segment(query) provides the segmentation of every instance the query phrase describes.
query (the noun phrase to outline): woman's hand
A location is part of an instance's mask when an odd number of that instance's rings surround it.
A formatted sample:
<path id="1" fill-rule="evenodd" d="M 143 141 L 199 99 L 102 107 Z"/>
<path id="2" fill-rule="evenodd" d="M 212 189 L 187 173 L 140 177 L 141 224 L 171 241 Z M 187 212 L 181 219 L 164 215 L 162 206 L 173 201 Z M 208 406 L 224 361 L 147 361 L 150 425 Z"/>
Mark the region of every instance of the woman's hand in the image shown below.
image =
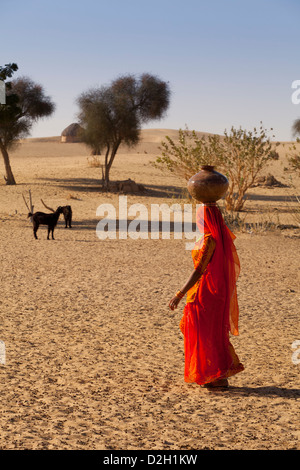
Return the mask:
<path id="1" fill-rule="evenodd" d="M 169 308 L 172 310 L 176 309 L 181 299 L 179 297 L 175 296 L 170 300 L 169 304 Z"/>
<path id="2" fill-rule="evenodd" d="M 184 286 L 182 287 L 180 291 L 177 292 L 178 295 L 176 295 L 170 300 L 169 304 L 169 308 L 172 310 L 176 309 L 181 299 L 184 295 L 184 293 L 187 293 L 190 288 L 193 287 L 196 282 L 200 279 L 201 275 L 202 275 L 200 271 L 196 269 L 194 269 Z"/>

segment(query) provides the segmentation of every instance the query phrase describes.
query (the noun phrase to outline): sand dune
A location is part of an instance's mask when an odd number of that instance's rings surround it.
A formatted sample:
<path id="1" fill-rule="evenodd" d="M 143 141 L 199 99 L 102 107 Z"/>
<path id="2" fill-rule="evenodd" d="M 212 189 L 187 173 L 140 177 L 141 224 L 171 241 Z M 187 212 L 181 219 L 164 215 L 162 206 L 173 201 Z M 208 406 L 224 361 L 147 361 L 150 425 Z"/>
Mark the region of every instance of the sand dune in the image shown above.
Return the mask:
<path id="1" fill-rule="evenodd" d="M 83 144 L 62 144 L 54 139 L 28 139 L 13 152 L 11 161 L 17 185 L 13 187 L 0 184 L 1 293 L 0 302 L 0 339 L 6 345 L 6 362 L 0 366 L 1 412 L 0 449 L 157 449 L 161 450 L 182 449 L 299 449 L 299 366 L 293 343 L 300 339 L 299 322 L 299 229 L 271 230 L 255 230 L 238 233 L 236 243 L 241 263 L 241 274 L 238 284 L 240 311 L 240 335 L 232 340 L 246 371 L 230 379 L 230 388 L 222 392 L 212 392 L 183 382 L 183 340 L 178 326 L 184 304 L 174 313 L 167 309 L 168 302 L 192 270 L 191 258 L 183 240 L 167 240 L 99 239 L 96 234 L 96 209 L 100 204 L 111 203 L 118 207 L 119 194 L 99 192 L 100 169 L 88 166 L 89 150 Z M 175 177 L 161 173 L 149 164 L 155 157 L 159 143 L 169 130 L 146 130 L 139 148 L 119 152 L 110 175 L 113 180 L 130 178 L 146 186 L 147 192 L 142 195 L 128 195 L 128 205 L 142 202 L 148 209 L 152 203 L 173 203 L 184 183 Z M 281 224 L 294 225 L 286 187 L 269 189 L 259 187 L 251 189 L 251 197 L 246 207 L 248 220 L 259 221 L 278 218 Z M 46 229 L 39 229 L 39 240 L 34 240 L 22 194 L 27 195 L 30 188 L 35 209 L 42 210 L 41 198 L 52 207 L 70 203 L 74 213 L 73 229 L 65 229 L 61 218 L 55 233 L 55 240 L 46 240 Z M 281 180 L 285 163 L 284 150 L 280 147 L 280 159 L 268 170 Z"/>

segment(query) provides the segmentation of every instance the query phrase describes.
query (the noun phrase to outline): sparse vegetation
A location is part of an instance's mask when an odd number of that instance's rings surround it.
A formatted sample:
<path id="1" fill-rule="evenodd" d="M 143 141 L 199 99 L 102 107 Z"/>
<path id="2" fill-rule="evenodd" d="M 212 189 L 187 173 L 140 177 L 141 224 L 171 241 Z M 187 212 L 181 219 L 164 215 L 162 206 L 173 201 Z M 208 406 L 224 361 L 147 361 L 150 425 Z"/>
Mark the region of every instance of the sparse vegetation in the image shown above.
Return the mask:
<path id="1" fill-rule="evenodd" d="M 300 144 L 300 138 L 296 138 L 296 144 L 294 143 L 289 147 L 289 151 L 287 155 L 288 163 L 289 163 L 289 167 L 287 170 L 294 172 L 299 178 L 300 174 L 300 159 L 299 148 L 297 148 L 297 144 Z"/>
<path id="2" fill-rule="evenodd" d="M 290 173 L 290 179 L 291 185 L 295 190 L 294 179 L 300 179 L 300 163 L 299 146 L 297 149 L 297 144 L 300 145 L 300 138 L 296 138 L 296 143 L 294 143 L 290 146 L 287 154 L 288 166 L 285 170 Z M 299 195 L 294 194 L 292 198 L 297 200 L 296 206 L 293 206 L 292 211 L 292 215 L 295 222 L 300 228 L 300 202 Z M 299 127 L 300 125 L 300 118 L 298 121 Z M 300 127 L 299 129 L 300 132 Z"/>
<path id="3" fill-rule="evenodd" d="M 300 118 L 299 118 L 295 120 L 292 127 L 292 132 L 294 137 L 297 137 L 295 136 L 300 135 Z"/>
<path id="4" fill-rule="evenodd" d="M 5 179 L 7 184 L 12 185 L 16 184 L 10 163 L 9 155 L 8 151 L 17 143 L 19 139 L 26 137 L 29 133 L 33 124 L 40 118 L 50 116 L 53 112 L 55 107 L 49 96 L 46 96 L 41 85 L 34 83 L 30 78 L 22 77 L 10 82 L 6 82 L 6 104 L 0 105 L 0 148 L 4 161 L 6 173 Z M 16 64 L 9 64 L 4 67 L 0 67 L 0 75 L 1 79 L 10 78 L 18 68 Z"/>
<path id="5" fill-rule="evenodd" d="M 267 130 L 261 126 L 251 132 L 241 128 L 237 129 L 232 127 L 229 133 L 225 129 L 224 136 L 212 135 L 199 137 L 195 131 L 179 130 L 179 136 L 178 143 L 168 137 L 160 146 L 161 155 L 156 158 L 155 166 L 161 169 L 165 169 L 187 180 L 193 175 L 199 171 L 202 165 L 214 165 L 218 171 L 223 172 L 229 179 L 230 185 L 225 198 L 226 209 L 230 211 L 238 211 L 242 210 L 246 200 L 246 193 L 256 182 L 262 170 L 273 160 L 278 158 L 278 153 L 274 151 L 273 144 L 267 134 Z"/>
<path id="6" fill-rule="evenodd" d="M 99 156 L 95 155 L 91 155 L 93 156 L 87 158 L 88 164 L 88 166 L 96 168 L 102 168 L 103 166 L 103 165 L 100 160 Z"/>
<path id="7" fill-rule="evenodd" d="M 157 168 L 169 170 L 168 171 L 187 180 L 193 175 L 198 172 L 200 167 L 203 165 L 215 165 L 220 151 L 220 139 L 218 135 L 199 136 L 194 130 L 190 131 L 187 127 L 185 130 L 179 129 L 178 134 L 178 142 L 175 142 L 171 137 L 166 136 L 160 147 L 161 155 L 157 157 L 156 161 L 154 164 Z"/>
<path id="8" fill-rule="evenodd" d="M 160 119 L 168 107 L 170 93 L 168 84 L 156 77 L 149 74 L 144 74 L 138 79 L 131 75 L 124 76 L 114 80 L 110 86 L 104 86 L 100 88 L 92 89 L 80 95 L 77 101 L 80 109 L 79 115 L 80 123 L 84 129 L 83 138 L 85 143 L 98 153 L 105 149 L 104 162 L 104 174 L 103 179 L 105 189 L 109 189 L 109 173 L 121 142 L 131 147 L 139 142 L 141 125 L 153 119 Z"/>

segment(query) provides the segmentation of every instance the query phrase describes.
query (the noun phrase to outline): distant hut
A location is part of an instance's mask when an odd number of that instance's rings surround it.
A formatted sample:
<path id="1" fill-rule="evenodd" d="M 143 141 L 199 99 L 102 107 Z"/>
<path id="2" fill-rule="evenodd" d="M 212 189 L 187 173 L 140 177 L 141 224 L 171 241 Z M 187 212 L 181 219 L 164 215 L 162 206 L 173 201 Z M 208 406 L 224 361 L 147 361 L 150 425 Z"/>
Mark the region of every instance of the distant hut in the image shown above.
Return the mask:
<path id="1" fill-rule="evenodd" d="M 68 126 L 68 127 L 64 129 L 61 135 L 61 142 L 67 143 L 70 142 L 74 143 L 75 142 L 80 142 L 82 141 L 81 137 L 82 127 L 77 123 L 73 123 Z"/>

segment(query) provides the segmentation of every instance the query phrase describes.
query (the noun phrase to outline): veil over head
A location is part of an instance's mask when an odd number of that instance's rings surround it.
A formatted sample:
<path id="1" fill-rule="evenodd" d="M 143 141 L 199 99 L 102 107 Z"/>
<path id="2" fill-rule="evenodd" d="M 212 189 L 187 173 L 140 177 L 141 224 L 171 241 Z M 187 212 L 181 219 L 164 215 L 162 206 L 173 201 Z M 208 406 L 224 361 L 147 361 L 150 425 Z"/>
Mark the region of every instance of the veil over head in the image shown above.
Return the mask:
<path id="1" fill-rule="evenodd" d="M 236 284 L 240 271 L 240 264 L 237 252 L 234 243 L 235 236 L 225 223 L 219 207 L 215 204 L 202 204 L 198 209 L 196 215 L 196 222 L 200 233 L 205 235 L 210 233 L 216 242 L 216 247 L 212 258 L 207 268 L 208 275 L 207 278 L 210 282 L 209 287 L 215 291 L 216 295 L 222 296 L 224 300 L 224 316 L 223 320 L 228 330 L 234 335 L 238 335 L 238 324 L 239 310 L 238 306 Z"/>

